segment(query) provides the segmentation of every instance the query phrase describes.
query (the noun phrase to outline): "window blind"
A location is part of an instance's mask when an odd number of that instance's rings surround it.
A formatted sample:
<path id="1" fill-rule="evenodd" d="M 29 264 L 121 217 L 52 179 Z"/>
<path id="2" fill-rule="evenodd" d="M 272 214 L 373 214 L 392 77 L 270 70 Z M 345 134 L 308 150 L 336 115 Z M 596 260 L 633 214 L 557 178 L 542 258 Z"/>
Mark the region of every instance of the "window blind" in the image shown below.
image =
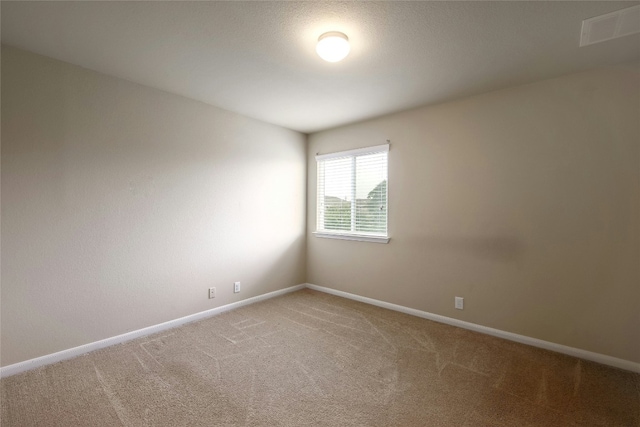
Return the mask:
<path id="1" fill-rule="evenodd" d="M 349 235 L 387 236 L 387 227 L 388 213 L 387 206 L 388 158 L 389 144 L 316 156 L 318 177 L 317 182 L 318 207 L 317 218 L 317 231 Z"/>

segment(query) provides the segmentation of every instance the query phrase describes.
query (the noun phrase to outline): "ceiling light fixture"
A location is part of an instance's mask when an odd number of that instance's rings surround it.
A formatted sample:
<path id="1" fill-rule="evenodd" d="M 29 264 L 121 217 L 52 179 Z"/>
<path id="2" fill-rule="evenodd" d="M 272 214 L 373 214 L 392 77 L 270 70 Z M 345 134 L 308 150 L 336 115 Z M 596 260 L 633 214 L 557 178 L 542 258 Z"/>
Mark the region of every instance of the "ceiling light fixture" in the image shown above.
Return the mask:
<path id="1" fill-rule="evenodd" d="M 328 32 L 321 35 L 318 39 L 318 43 L 316 47 L 316 51 L 321 58 L 329 62 L 337 62 L 345 58 L 350 53 L 350 47 L 348 37 L 344 34 L 340 32 Z"/>

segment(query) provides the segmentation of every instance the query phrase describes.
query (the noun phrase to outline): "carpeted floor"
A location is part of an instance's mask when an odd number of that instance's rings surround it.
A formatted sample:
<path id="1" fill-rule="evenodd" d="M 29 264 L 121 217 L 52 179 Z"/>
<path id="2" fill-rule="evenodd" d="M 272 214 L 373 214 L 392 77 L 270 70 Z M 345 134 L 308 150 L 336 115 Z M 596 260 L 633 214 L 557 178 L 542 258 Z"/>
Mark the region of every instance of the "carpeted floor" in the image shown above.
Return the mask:
<path id="1" fill-rule="evenodd" d="M 640 375 L 569 357 L 309 290 L 303 290 L 188 325 L 1 380 L 1 426 L 9 426 L 451 426 L 640 426 Z"/>

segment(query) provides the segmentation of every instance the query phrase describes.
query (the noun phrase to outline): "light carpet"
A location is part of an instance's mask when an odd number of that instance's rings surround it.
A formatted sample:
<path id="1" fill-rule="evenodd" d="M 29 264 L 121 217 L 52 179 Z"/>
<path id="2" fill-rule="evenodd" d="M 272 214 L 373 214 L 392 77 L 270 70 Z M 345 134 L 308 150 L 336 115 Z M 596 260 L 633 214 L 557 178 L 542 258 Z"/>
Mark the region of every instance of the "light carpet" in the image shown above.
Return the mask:
<path id="1" fill-rule="evenodd" d="M 1 425 L 9 426 L 396 426 L 640 426 L 640 375 L 322 293 L 302 290 L 167 331 L 1 380 Z"/>

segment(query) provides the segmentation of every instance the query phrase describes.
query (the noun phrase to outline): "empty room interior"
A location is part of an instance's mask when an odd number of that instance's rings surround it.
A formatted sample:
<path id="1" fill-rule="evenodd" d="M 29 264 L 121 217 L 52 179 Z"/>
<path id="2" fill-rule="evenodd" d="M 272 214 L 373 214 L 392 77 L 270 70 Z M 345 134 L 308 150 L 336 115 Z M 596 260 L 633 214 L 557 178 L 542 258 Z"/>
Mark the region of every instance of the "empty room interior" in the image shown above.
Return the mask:
<path id="1" fill-rule="evenodd" d="M 627 426 L 640 427 L 640 1 L 391 2 L 241 1 L 218 2 L 1 1 L 1 140 L 0 425 L 5 426 Z"/>

